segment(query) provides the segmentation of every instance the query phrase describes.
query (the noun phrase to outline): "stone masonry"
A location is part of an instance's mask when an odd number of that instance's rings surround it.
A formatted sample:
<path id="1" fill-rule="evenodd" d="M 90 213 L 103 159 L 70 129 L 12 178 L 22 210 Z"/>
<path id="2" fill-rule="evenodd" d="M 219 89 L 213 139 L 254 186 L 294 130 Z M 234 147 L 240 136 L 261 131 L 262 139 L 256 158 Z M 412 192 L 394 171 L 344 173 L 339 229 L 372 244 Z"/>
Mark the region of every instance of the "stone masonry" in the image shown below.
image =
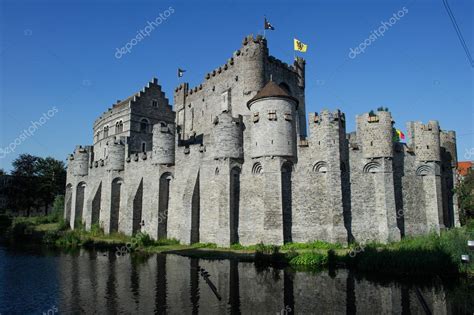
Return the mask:
<path id="1" fill-rule="evenodd" d="M 175 238 L 186 244 L 198 242 L 215 243 L 223 247 L 235 243 L 246 245 L 259 243 L 274 244 L 320 240 L 339 243 L 376 241 L 383 242 L 395 241 L 404 236 L 422 234 L 459 225 L 455 196 L 453 192 L 456 157 L 456 137 L 454 131 L 442 131 L 437 121 L 407 123 L 407 144 L 394 140 L 393 118 L 387 110 L 358 115 L 356 132 L 346 133 L 346 116 L 339 110 L 310 113 L 307 126 L 305 106 L 305 60 L 298 57 L 291 66 L 269 55 L 266 38 L 246 36 L 241 46 L 226 63 L 206 74 L 204 82 L 194 87 L 184 83 L 174 89 L 174 106 L 170 105 L 156 78 L 142 90 L 123 101 L 118 101 L 95 121 L 93 146 L 78 146 L 69 158 L 66 190 L 65 217 L 73 228 L 83 224 L 88 229 L 97 224 L 107 233 L 120 232 L 130 235 L 141 231 L 155 238 Z"/>

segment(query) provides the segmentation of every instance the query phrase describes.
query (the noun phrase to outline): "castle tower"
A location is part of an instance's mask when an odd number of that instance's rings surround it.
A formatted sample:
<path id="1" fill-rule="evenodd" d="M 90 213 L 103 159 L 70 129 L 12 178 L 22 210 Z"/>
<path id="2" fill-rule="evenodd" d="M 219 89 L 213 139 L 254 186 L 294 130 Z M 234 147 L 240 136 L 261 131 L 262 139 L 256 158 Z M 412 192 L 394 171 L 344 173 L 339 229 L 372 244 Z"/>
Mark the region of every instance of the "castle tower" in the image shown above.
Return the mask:
<path id="1" fill-rule="evenodd" d="M 77 176 L 84 176 L 88 175 L 89 167 L 88 169 L 89 163 L 89 152 L 88 147 L 83 148 L 82 146 L 77 146 L 74 152 L 74 156 L 72 165 L 73 169 L 73 174 Z"/>
<path id="2" fill-rule="evenodd" d="M 392 160 L 393 156 L 393 136 L 392 117 L 389 111 L 377 111 L 377 113 L 367 113 L 357 117 L 357 138 L 360 142 L 362 150 L 363 168 L 357 169 L 360 182 L 365 184 L 356 187 L 352 186 L 352 231 L 361 231 L 354 234 L 356 241 L 363 241 L 374 240 L 384 242 L 400 240 L 400 232 L 397 226 L 394 184 Z M 372 228 L 367 228 L 367 222 L 371 222 Z M 376 216 L 377 220 L 371 221 Z"/>
<path id="3" fill-rule="evenodd" d="M 296 117 L 295 113 L 299 102 L 295 98 L 291 96 L 274 82 L 270 81 L 265 86 L 255 97 L 248 101 L 247 105 L 251 111 L 251 119 L 252 123 L 251 130 L 251 157 L 254 158 L 268 156 L 275 156 L 288 157 L 292 158 L 296 156 L 296 134 L 295 123 Z"/>
<path id="4" fill-rule="evenodd" d="M 214 159 L 227 158 L 241 159 L 243 157 L 242 138 L 242 117 L 233 118 L 230 112 L 224 112 L 215 117 L 214 122 L 214 127 L 212 131 L 215 145 L 214 150 Z"/>
<path id="5" fill-rule="evenodd" d="M 170 165 L 175 163 L 175 125 L 170 123 L 166 123 L 161 123 L 153 125 L 153 159 L 155 163 L 160 164 L 165 164 Z"/>
<path id="6" fill-rule="evenodd" d="M 408 145 L 414 149 L 417 161 L 424 162 L 440 162 L 440 130 L 438 121 L 429 121 L 428 124 L 423 124 L 420 122 L 410 122 L 407 124 L 408 132 Z"/>
<path id="7" fill-rule="evenodd" d="M 265 61 L 268 56 L 268 51 L 266 39 L 265 39 L 260 35 L 253 39 L 253 35 L 246 36 L 242 43 L 242 51 L 243 65 L 241 71 L 241 75 L 243 79 L 243 87 L 244 95 L 248 95 L 252 96 L 262 89 L 265 84 Z"/>
<path id="8" fill-rule="evenodd" d="M 430 121 L 426 124 L 419 122 L 407 122 L 408 138 L 408 145 L 415 154 L 416 162 L 414 172 L 423 192 L 423 201 L 422 209 L 416 209 L 423 212 L 422 221 L 418 220 L 409 221 L 404 224 L 415 225 L 410 229 L 416 233 L 426 233 L 432 230 L 439 233 L 440 229 L 444 227 L 444 221 L 442 201 L 442 192 L 440 162 L 441 158 L 440 151 L 440 130 L 438 121 Z M 422 231 L 414 226 L 422 226 Z"/>
<path id="9" fill-rule="evenodd" d="M 347 231 L 344 225 L 344 204 L 345 196 L 342 194 L 345 189 L 344 185 L 349 185 L 348 179 L 345 179 L 345 171 L 348 166 L 348 155 L 345 137 L 345 115 L 338 110 L 332 112 L 324 110 L 320 113 L 309 113 L 309 121 L 310 135 L 309 140 L 312 151 L 311 156 L 314 164 L 313 171 L 324 175 L 319 179 L 327 181 L 324 184 L 327 195 L 327 204 L 323 211 L 330 216 L 331 236 L 327 241 L 342 243 L 347 243 L 348 239 Z"/>
<path id="10" fill-rule="evenodd" d="M 122 171 L 124 170 L 125 158 L 125 145 L 119 140 L 113 140 L 108 142 L 108 157 L 107 170 L 112 171 Z"/>
<path id="11" fill-rule="evenodd" d="M 250 134 L 251 157 L 260 160 L 256 163 L 263 163 L 262 183 L 263 209 L 262 217 L 263 225 L 260 229 L 263 243 L 281 244 L 291 240 L 291 216 L 292 210 L 291 197 L 291 179 L 294 159 L 296 158 L 296 110 L 299 102 L 274 82 L 270 80 L 252 99 L 248 101 L 247 105 L 251 111 Z"/>
<path id="12" fill-rule="evenodd" d="M 457 159 L 456 140 L 456 135 L 455 131 L 440 131 L 441 159 L 441 168 L 443 203 L 444 224 L 448 227 L 458 227 L 460 226 L 457 202 L 457 196 L 453 192 L 456 182 Z"/>

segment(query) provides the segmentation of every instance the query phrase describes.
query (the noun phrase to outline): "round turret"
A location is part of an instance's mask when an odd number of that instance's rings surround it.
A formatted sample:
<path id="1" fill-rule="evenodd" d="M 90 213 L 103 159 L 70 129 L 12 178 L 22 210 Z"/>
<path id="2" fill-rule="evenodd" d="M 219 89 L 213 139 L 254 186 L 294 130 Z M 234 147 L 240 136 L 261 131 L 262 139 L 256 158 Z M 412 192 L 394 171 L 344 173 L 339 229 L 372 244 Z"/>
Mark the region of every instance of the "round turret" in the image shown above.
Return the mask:
<path id="1" fill-rule="evenodd" d="M 364 158 L 370 158 L 393 157 L 393 130 L 391 113 L 387 111 L 378 111 L 376 114 L 368 113 L 357 117 L 357 122 L 358 126 L 357 137 L 362 143 L 363 154 Z"/>
<path id="2" fill-rule="evenodd" d="M 89 153 L 87 149 L 80 146 L 78 147 L 77 147 L 74 153 L 73 168 L 74 172 L 73 170 L 74 175 L 80 176 L 84 176 L 88 175 L 89 155 Z"/>
<path id="3" fill-rule="evenodd" d="M 440 130 L 438 121 L 429 121 L 428 124 L 423 124 L 420 122 L 415 122 L 413 127 L 414 139 L 414 149 L 417 161 L 440 161 Z"/>
<path id="4" fill-rule="evenodd" d="M 266 40 L 260 36 L 255 39 L 250 35 L 243 39 L 242 55 L 241 60 L 243 62 L 240 75 L 243 79 L 244 89 L 244 94 L 250 94 L 250 96 L 259 91 L 265 85 L 265 58 L 268 54 Z"/>
<path id="5" fill-rule="evenodd" d="M 456 140 L 456 136 L 455 131 L 441 131 L 440 136 L 440 141 L 441 145 L 444 149 L 445 154 L 444 159 L 449 161 L 450 162 L 452 167 L 456 167 L 457 165 L 457 157 Z"/>
<path id="6" fill-rule="evenodd" d="M 120 171 L 124 170 L 125 158 L 125 146 L 121 141 L 117 140 L 113 141 L 109 141 L 108 144 L 108 155 L 107 159 L 108 159 L 107 169 L 109 170 L 116 171 Z"/>
<path id="7" fill-rule="evenodd" d="M 298 100 L 290 95 L 282 88 L 271 80 L 257 95 L 248 102 L 247 105 L 251 111 L 251 154 L 252 158 L 264 156 L 280 156 L 293 157 L 296 153 L 296 129 L 295 125 L 296 117 L 296 109 L 298 104 Z"/>
<path id="8" fill-rule="evenodd" d="M 155 163 L 160 164 L 175 164 L 175 128 L 174 124 L 162 122 L 154 125 L 153 130 L 153 159 Z"/>
<path id="9" fill-rule="evenodd" d="M 214 123 L 213 134 L 215 146 L 214 153 L 214 159 L 225 158 L 243 158 L 242 139 L 242 125 L 241 118 L 233 118 L 231 114 L 227 112 L 223 112 L 216 117 Z"/>

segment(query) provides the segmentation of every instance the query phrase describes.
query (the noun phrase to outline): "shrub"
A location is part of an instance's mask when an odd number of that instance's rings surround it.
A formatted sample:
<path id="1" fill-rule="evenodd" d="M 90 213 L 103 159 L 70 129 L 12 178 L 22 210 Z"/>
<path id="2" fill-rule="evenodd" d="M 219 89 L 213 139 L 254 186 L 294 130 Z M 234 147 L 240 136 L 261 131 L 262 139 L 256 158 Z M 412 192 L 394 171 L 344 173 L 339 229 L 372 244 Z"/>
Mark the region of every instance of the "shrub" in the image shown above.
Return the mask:
<path id="1" fill-rule="evenodd" d="M 101 224 L 95 223 L 97 224 L 92 224 L 91 228 L 89 232 L 90 235 L 94 237 L 101 236 L 105 235 L 104 234 L 103 228 L 99 225 Z"/>
<path id="2" fill-rule="evenodd" d="M 81 245 L 82 243 L 81 235 L 80 233 L 82 232 L 75 230 L 71 230 L 73 231 L 68 231 L 63 233 L 56 241 L 55 244 L 60 247 L 77 247 Z"/>
<path id="3" fill-rule="evenodd" d="M 296 256 L 290 260 L 290 264 L 292 265 L 299 266 L 311 267 L 315 267 L 319 268 L 327 266 L 328 262 L 328 255 L 314 252 L 306 252 Z"/>
<path id="4" fill-rule="evenodd" d="M 140 232 L 133 236 L 131 241 L 132 245 L 133 248 L 150 246 L 154 244 L 154 241 L 148 234 Z"/>
<path id="5" fill-rule="evenodd" d="M 262 243 L 264 242 L 259 242 L 261 243 L 257 244 L 255 249 L 257 254 L 271 255 L 275 255 L 279 253 L 279 247 L 275 245 L 266 245 Z"/>

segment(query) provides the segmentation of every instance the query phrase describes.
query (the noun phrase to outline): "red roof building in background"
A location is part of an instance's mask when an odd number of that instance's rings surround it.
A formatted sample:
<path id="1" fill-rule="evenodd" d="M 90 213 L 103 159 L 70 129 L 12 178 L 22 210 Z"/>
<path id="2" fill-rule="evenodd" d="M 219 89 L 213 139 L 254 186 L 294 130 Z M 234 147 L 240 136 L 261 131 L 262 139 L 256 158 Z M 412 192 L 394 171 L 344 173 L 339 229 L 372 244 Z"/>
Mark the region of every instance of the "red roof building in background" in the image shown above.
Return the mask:
<path id="1" fill-rule="evenodd" d="M 460 161 L 462 162 L 458 162 L 458 166 L 457 169 L 459 176 L 463 177 L 467 175 L 469 171 L 473 169 L 473 162 L 471 161 Z"/>

